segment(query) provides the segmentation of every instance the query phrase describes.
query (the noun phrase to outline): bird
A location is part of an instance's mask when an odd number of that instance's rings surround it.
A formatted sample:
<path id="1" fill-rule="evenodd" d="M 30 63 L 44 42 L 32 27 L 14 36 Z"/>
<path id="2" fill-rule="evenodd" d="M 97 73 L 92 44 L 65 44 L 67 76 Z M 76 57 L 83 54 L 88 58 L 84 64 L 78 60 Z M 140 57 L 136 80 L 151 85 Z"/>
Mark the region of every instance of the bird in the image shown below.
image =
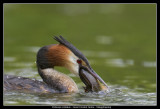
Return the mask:
<path id="1" fill-rule="evenodd" d="M 37 53 L 36 63 L 38 72 L 43 81 L 41 81 L 34 79 L 24 77 L 9 75 L 4 75 L 3 80 L 4 78 L 4 91 L 11 91 L 11 90 L 23 92 L 34 93 L 36 92 L 41 93 L 78 93 L 79 91 L 78 87 L 72 78 L 71 78 L 65 74 L 54 69 L 57 66 L 64 67 L 81 79 L 82 81 L 86 86 L 87 87 L 84 87 L 85 92 L 96 92 L 100 91 L 105 90 L 105 91 L 109 89 L 108 86 L 103 80 L 91 67 L 87 58 L 73 45 L 61 36 L 56 36 L 52 37 L 60 44 L 54 44 L 48 45 L 41 47 Z"/>

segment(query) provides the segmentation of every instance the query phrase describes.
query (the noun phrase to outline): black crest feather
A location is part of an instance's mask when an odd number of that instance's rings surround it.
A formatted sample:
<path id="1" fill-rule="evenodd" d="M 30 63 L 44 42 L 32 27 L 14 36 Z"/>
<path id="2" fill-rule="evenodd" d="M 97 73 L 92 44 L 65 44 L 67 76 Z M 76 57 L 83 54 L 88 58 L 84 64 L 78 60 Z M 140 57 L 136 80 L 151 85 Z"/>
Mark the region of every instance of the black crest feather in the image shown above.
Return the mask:
<path id="1" fill-rule="evenodd" d="M 60 43 L 61 44 L 65 46 L 73 52 L 76 56 L 80 58 L 84 61 L 85 61 L 88 66 L 90 67 L 89 63 L 86 57 L 74 46 L 66 40 L 60 35 L 59 37 L 55 36 L 54 35 L 54 39 Z"/>

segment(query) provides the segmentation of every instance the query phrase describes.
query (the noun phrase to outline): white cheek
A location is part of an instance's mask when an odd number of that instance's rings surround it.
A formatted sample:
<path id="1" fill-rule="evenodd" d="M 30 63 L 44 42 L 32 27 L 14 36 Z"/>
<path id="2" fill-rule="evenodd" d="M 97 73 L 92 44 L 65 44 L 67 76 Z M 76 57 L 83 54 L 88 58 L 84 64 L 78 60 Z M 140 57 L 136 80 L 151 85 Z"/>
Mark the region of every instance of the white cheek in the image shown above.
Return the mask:
<path id="1" fill-rule="evenodd" d="M 77 66 L 72 66 L 72 68 L 70 70 L 69 68 L 70 72 L 71 72 L 75 74 L 77 76 L 79 76 L 78 72 L 79 68 L 78 64 Z"/>
<path id="2" fill-rule="evenodd" d="M 72 63 L 71 66 L 68 67 L 68 68 L 70 71 L 71 72 L 78 76 L 80 76 L 78 74 L 79 66 L 77 62 L 78 58 L 75 56 L 73 55 L 69 57 L 70 62 Z"/>
<path id="3" fill-rule="evenodd" d="M 73 64 L 78 64 L 77 61 L 78 58 L 77 57 L 73 55 L 74 56 L 70 56 L 69 59 Z"/>

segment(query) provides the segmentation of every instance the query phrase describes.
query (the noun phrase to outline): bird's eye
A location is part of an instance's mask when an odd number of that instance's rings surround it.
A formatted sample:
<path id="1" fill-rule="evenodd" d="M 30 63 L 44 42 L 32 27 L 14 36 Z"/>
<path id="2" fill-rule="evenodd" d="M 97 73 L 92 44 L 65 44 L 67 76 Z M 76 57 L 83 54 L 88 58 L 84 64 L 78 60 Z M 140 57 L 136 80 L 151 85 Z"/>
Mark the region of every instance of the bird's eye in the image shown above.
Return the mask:
<path id="1" fill-rule="evenodd" d="M 81 64 L 82 62 L 79 58 L 77 61 L 78 64 Z"/>

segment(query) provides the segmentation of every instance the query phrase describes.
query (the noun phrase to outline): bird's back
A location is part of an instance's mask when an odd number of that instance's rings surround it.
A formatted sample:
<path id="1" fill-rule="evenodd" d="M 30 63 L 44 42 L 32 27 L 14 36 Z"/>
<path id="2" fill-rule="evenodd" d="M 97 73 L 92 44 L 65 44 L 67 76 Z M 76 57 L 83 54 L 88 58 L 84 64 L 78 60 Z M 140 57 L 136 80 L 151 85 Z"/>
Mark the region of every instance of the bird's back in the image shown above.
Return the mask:
<path id="1" fill-rule="evenodd" d="M 23 77 L 19 77 L 11 75 L 4 75 L 4 91 L 9 91 L 13 90 L 22 92 L 35 93 L 58 93 L 58 91 L 51 88 L 45 83 L 44 82 L 33 79 Z"/>

